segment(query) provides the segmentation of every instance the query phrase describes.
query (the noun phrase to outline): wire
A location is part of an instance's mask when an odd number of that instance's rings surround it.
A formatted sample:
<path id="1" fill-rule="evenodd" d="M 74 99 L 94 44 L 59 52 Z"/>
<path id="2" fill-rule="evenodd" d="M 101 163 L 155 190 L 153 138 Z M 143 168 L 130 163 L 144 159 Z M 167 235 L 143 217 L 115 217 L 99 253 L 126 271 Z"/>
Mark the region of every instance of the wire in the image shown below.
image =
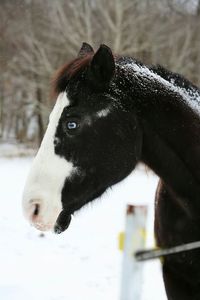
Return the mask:
<path id="1" fill-rule="evenodd" d="M 160 258 L 166 256 L 192 250 L 200 248 L 200 241 L 195 241 L 197 242 L 194 242 L 177 246 L 163 249 L 155 249 L 143 250 L 135 252 L 134 256 L 135 256 L 136 261 L 143 261 Z"/>

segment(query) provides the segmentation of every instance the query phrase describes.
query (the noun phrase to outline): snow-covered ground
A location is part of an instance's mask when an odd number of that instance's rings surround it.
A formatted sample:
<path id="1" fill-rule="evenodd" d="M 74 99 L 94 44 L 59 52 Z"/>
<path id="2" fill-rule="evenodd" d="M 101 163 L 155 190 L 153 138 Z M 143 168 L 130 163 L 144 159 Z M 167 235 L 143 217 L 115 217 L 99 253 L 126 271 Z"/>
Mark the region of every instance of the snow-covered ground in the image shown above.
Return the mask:
<path id="1" fill-rule="evenodd" d="M 119 300 L 121 279 L 122 254 L 118 249 L 118 233 L 124 229 L 125 219 L 125 208 L 127 203 L 148 204 L 150 208 L 149 227 L 149 246 L 152 246 L 153 206 L 153 201 L 156 185 L 158 180 L 154 175 L 138 170 L 121 183 L 105 194 L 101 199 L 86 207 L 76 214 L 68 230 L 59 236 L 49 232 L 43 237 L 23 219 L 21 208 L 21 195 L 26 177 L 32 158 L 14 158 L 10 159 L 0 158 L 0 300 L 103 300 Z M 142 293 L 142 300 L 166 300 L 162 281 L 161 267 L 158 261 L 145 263 L 144 283 Z"/>

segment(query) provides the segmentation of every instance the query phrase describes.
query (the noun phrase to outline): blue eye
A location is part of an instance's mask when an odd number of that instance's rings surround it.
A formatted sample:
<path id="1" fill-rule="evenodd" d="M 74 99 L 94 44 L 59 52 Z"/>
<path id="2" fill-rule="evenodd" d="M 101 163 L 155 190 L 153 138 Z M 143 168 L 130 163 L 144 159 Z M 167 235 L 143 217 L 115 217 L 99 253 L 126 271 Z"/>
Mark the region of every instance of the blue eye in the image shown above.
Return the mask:
<path id="1" fill-rule="evenodd" d="M 77 128 L 78 126 L 78 124 L 76 122 L 72 121 L 71 121 L 67 123 L 67 129 L 72 130 Z"/>

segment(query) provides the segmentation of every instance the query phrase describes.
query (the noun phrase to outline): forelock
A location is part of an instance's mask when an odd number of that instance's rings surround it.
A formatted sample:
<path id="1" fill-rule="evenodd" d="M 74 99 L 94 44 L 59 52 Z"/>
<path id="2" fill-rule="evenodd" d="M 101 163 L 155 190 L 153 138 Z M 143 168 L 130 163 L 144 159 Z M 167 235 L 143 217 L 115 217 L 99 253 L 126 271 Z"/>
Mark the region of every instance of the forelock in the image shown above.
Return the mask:
<path id="1" fill-rule="evenodd" d="M 69 81 L 70 80 L 77 76 L 81 72 L 88 67 L 92 59 L 93 55 L 91 52 L 90 54 L 88 54 L 83 57 L 79 57 L 64 65 L 57 71 L 53 79 L 52 84 L 53 89 L 52 90 L 53 96 L 55 97 L 60 93 L 65 91 L 68 83 Z"/>

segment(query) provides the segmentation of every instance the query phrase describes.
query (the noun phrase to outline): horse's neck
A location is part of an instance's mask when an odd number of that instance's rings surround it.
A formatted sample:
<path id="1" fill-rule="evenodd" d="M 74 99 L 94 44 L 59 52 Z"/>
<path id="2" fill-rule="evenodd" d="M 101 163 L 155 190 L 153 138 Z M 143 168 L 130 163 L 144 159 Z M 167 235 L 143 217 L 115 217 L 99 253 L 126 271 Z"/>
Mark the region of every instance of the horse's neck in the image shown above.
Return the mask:
<path id="1" fill-rule="evenodd" d="M 141 104 L 141 97 L 146 98 L 149 103 L 156 105 L 155 100 L 158 99 L 165 105 L 165 98 L 166 102 L 173 101 L 175 105 L 179 103 L 184 106 L 191 110 L 200 114 L 200 89 L 198 88 L 179 74 L 173 73 L 159 66 L 148 67 L 130 58 L 123 58 L 118 64 L 121 70 L 123 70 L 123 76 L 125 75 L 127 77 L 125 90 L 128 87 L 133 94 L 134 99 L 137 95 Z"/>
<path id="2" fill-rule="evenodd" d="M 178 75 L 161 69 L 156 72 L 156 69 L 150 69 L 145 66 L 139 65 L 135 63 L 127 63 L 124 67 L 132 76 L 134 87 L 132 96 L 134 100 L 136 112 L 138 115 L 143 131 L 143 145 L 142 160 L 160 176 L 165 182 L 179 196 L 186 199 L 193 199 L 199 202 L 200 187 L 200 118 L 198 114 L 200 111 L 200 91 L 186 80 Z"/>
<path id="3" fill-rule="evenodd" d="M 179 201 L 183 206 L 191 215 L 196 216 L 196 212 L 199 216 L 200 203 L 199 199 L 200 191 L 200 178 L 199 174 L 200 164 L 200 155 L 198 151 L 200 150 L 200 139 L 196 140 L 193 135 L 193 130 L 189 131 L 184 136 L 182 131 L 176 130 L 173 137 L 170 136 L 170 129 L 165 131 L 165 127 L 158 124 L 157 128 L 151 125 L 148 120 L 143 119 L 141 122 L 143 130 L 143 134 L 142 161 L 150 167 L 159 176 L 175 195 L 175 199 L 179 199 Z M 173 134 L 173 128 L 171 128 L 172 136 Z M 170 127 L 170 118 L 168 124 Z M 187 127 L 185 129 L 187 132 Z"/>
<path id="4" fill-rule="evenodd" d="M 198 180 L 193 171 L 181 157 L 167 141 L 164 137 L 159 135 L 149 124 L 149 123 L 144 120 L 142 121 L 143 131 L 143 142 L 142 155 L 141 160 L 153 170 L 163 180 L 167 187 L 171 189 L 171 190 L 177 198 L 185 203 L 186 207 L 190 207 L 192 215 L 195 215 L 195 211 L 199 213 L 200 203 L 199 199 L 200 191 L 200 184 Z"/>

